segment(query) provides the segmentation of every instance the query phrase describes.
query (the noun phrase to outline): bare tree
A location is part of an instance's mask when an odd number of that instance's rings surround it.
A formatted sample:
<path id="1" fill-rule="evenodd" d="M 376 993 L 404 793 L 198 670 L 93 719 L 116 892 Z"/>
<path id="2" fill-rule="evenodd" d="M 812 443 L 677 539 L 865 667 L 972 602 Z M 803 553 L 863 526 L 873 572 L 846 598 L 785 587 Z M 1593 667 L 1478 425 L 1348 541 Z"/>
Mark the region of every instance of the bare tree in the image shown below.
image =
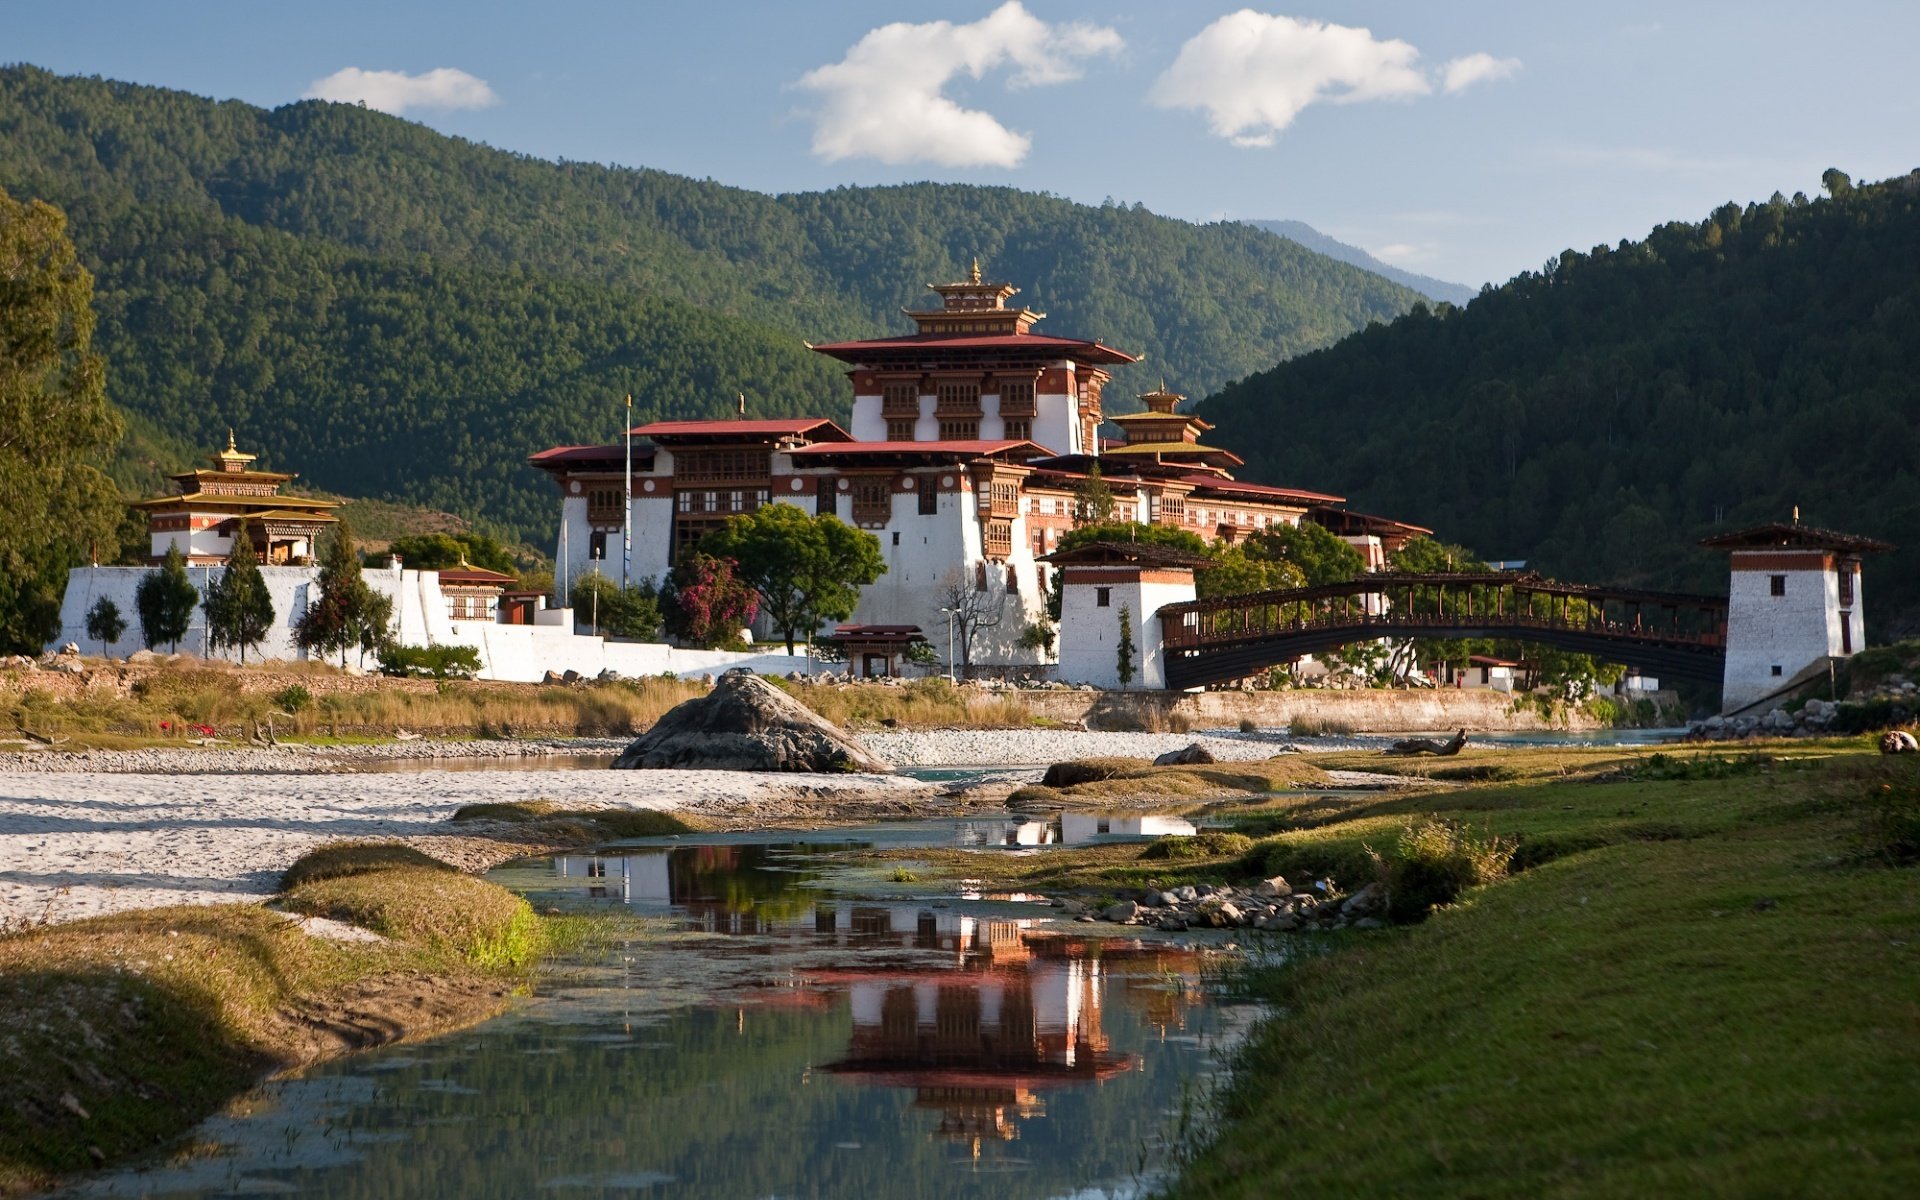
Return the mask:
<path id="1" fill-rule="evenodd" d="M 953 643 L 949 650 L 963 668 L 971 668 L 973 643 L 977 634 L 998 627 L 1004 618 L 1008 593 L 991 571 L 970 573 L 956 567 L 943 578 L 939 595 L 943 612 L 950 617 Z"/>

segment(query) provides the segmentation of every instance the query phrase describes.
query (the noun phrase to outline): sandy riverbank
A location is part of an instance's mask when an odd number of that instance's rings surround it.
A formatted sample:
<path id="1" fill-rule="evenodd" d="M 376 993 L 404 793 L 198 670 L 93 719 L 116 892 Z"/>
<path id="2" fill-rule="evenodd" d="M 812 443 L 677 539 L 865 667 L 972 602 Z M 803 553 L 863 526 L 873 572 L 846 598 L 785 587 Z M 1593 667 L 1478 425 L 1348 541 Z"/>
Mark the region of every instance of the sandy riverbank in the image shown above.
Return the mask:
<path id="1" fill-rule="evenodd" d="M 887 815 L 937 802 L 937 789 L 909 779 L 877 776 L 812 777 L 688 771 L 541 773 L 480 771 L 367 774 L 142 774 L 71 771 L 0 773 L 0 922 L 61 921 L 120 910 L 160 905 L 259 901 L 273 894 L 280 872 L 300 855 L 331 840 L 396 837 L 472 870 L 514 853 L 514 847 L 465 837 L 446 821 L 462 804 L 553 799 L 571 806 L 670 809 L 728 821 L 782 822 L 828 810 Z"/>

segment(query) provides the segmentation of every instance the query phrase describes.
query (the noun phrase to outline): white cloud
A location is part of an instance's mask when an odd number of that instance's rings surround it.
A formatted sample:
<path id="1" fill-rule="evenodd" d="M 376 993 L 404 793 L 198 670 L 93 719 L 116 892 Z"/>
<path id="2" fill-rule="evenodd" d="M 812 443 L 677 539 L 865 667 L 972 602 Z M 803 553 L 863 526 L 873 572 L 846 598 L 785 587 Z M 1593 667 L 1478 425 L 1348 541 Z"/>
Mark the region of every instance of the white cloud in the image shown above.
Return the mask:
<path id="1" fill-rule="evenodd" d="M 1347 103 L 1428 96 L 1437 82 L 1418 66 L 1419 50 L 1405 40 L 1376 38 L 1370 30 L 1243 9 L 1220 18 L 1189 39 L 1149 93 L 1148 100 L 1161 107 L 1205 110 L 1212 132 L 1242 146 L 1270 146 L 1306 107 L 1316 103 Z M 1439 82 L 1449 91 L 1513 73 L 1519 61 L 1475 54 L 1445 64 Z"/>
<path id="2" fill-rule="evenodd" d="M 414 76 L 398 71 L 370 71 L 349 67 L 312 82 L 303 98 L 355 103 L 397 115 L 412 109 L 474 109 L 497 105 L 498 98 L 487 82 L 459 69 L 441 67 Z"/>
<path id="3" fill-rule="evenodd" d="M 1447 61 L 1443 67 L 1443 88 L 1448 93 L 1457 93 L 1478 83 L 1508 78 L 1522 65 L 1517 58 L 1497 58 L 1482 51 Z"/>
<path id="4" fill-rule="evenodd" d="M 1014 88 L 1056 84 L 1080 78 L 1085 59 L 1118 52 L 1124 44 L 1115 30 L 1083 23 L 1051 25 L 1034 17 L 1016 0 L 1011 0 L 980 20 L 966 25 L 940 21 L 918 24 L 894 23 L 871 30 L 839 62 L 817 68 L 799 79 L 797 86 L 820 95 L 811 150 L 826 162 L 866 156 L 890 164 L 930 162 L 949 167 L 1018 165 L 1030 151 L 1031 138 L 1011 130 L 986 111 L 965 108 L 943 93 L 950 82 L 963 73 L 974 80 L 1005 64 L 1015 68 L 1007 83 Z"/>

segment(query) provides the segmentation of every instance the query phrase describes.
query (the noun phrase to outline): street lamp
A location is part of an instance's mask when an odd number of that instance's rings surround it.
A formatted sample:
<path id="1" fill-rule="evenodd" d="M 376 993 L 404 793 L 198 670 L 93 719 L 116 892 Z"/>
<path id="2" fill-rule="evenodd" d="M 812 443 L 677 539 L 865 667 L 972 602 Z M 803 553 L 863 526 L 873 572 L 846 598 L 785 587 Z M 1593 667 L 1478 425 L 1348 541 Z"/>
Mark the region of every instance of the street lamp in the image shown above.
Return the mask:
<path id="1" fill-rule="evenodd" d="M 954 667 L 954 620 L 958 609 L 947 607 L 943 607 L 937 610 L 947 615 L 948 621 L 948 673 L 947 677 L 950 683 L 957 682 Z"/>

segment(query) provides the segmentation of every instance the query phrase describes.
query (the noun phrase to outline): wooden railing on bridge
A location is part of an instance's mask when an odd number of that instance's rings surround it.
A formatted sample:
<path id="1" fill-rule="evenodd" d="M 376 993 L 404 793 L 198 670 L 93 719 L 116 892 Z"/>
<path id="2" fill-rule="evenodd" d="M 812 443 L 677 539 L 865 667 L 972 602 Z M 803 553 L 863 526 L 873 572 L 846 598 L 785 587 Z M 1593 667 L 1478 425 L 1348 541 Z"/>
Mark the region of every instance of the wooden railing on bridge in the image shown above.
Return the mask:
<path id="1" fill-rule="evenodd" d="M 1718 680 L 1724 657 L 1727 601 L 1716 597 L 1555 582 L 1529 572 L 1371 574 L 1338 584 L 1210 598 L 1160 608 L 1169 687 L 1188 687 L 1240 678 L 1259 669 L 1352 642 L 1380 637 L 1505 638 L 1542 642 L 1671 675 Z"/>

